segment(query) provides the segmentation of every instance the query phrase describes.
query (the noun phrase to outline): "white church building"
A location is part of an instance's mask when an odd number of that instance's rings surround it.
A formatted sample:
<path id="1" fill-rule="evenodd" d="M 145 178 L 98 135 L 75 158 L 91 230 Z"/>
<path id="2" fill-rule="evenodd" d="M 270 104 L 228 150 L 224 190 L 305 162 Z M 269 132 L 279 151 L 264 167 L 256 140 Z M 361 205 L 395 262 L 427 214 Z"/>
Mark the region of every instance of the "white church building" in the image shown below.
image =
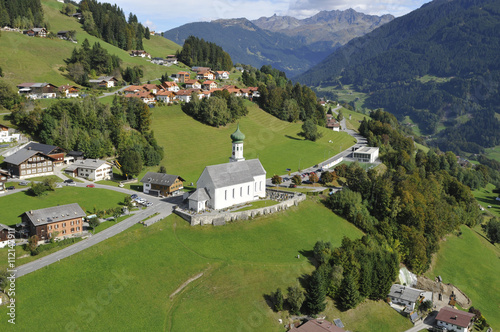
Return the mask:
<path id="1" fill-rule="evenodd" d="M 188 197 L 190 209 L 199 212 L 208 208 L 219 210 L 238 204 L 246 203 L 266 197 L 266 172 L 259 159 L 245 160 L 243 153 L 243 141 L 246 137 L 239 129 L 239 124 L 237 130 L 231 135 L 232 143 L 232 155 L 229 159 L 229 163 L 207 166 L 202 173 L 197 182 L 197 190 Z"/>

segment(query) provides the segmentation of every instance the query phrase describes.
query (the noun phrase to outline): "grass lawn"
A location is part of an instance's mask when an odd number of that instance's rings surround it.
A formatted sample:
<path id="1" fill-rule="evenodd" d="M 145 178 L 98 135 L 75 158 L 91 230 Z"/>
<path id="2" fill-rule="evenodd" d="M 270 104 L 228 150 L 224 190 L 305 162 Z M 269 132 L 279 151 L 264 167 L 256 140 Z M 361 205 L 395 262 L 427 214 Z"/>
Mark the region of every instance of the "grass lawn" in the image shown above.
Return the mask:
<path id="1" fill-rule="evenodd" d="M 27 251 L 23 249 L 23 246 L 15 246 L 16 254 L 16 265 L 19 266 L 41 258 L 62 249 L 73 244 L 66 244 L 43 251 L 35 256 L 31 256 L 29 250 Z M 8 258 L 8 247 L 0 249 L 0 269 L 7 268 Z"/>
<path id="2" fill-rule="evenodd" d="M 63 180 L 59 177 L 55 175 L 50 175 L 48 176 L 43 176 L 30 178 L 26 179 L 26 181 L 33 182 L 42 181 L 48 178 L 51 179 L 55 180 L 55 182 L 62 182 Z"/>
<path id="3" fill-rule="evenodd" d="M 423 145 L 415 142 L 415 145 L 417 149 L 421 150 L 426 153 L 430 150 L 430 148 Z"/>
<path id="4" fill-rule="evenodd" d="M 38 197 L 29 196 L 26 192 L 21 192 L 6 196 L 0 198 L 0 209 L 2 212 L 0 216 L 0 223 L 7 225 L 14 225 L 20 222 L 19 216 L 26 211 L 39 209 L 53 206 L 73 203 L 77 203 L 81 206 L 83 210 L 93 214 L 93 208 L 100 209 L 105 209 L 117 206 L 123 199 L 127 195 L 117 192 L 103 189 L 91 188 L 81 188 L 64 186 L 63 188 L 56 189 L 44 196 Z"/>
<path id="5" fill-rule="evenodd" d="M 282 213 L 217 227 L 193 227 L 177 216 L 172 215 L 165 220 L 148 227 L 137 225 L 124 232 L 69 258 L 18 279 L 16 285 L 16 303 L 24 303 L 16 307 L 21 331 L 32 329 L 42 324 L 46 330 L 59 330 L 77 328 L 81 330 L 104 331 L 114 330 L 223 331 L 251 330 L 282 331 L 277 322 L 280 314 L 272 312 L 264 298 L 278 287 L 285 288 L 296 283 L 300 274 L 312 272 L 313 267 L 305 256 L 317 240 L 331 241 L 336 246 L 340 245 L 343 235 L 358 239 L 362 234 L 357 228 L 331 212 L 315 200 L 308 200 Z M 170 294 L 189 278 L 201 272 L 205 273 L 201 278 L 193 282 L 171 299 Z M 375 311 L 366 310 L 362 320 L 378 319 L 370 316 Z M 5 330 L 8 323 L 4 318 L 0 323 L 0 329 Z M 0 308 L 0 315 L 6 315 L 6 306 Z M 43 287 L 49 282 L 58 287 Z M 396 326 L 387 330 L 400 331 Z M 45 305 L 50 297 L 50 306 Z"/>
<path id="6" fill-rule="evenodd" d="M 245 101 L 250 113 L 239 120 L 241 131 L 246 135 L 244 153 L 246 159 L 259 158 L 266 170 L 268 175 L 286 173 L 286 167 L 296 171 L 300 167 L 305 168 L 316 164 L 338 152 L 340 148 L 345 149 L 354 144 L 354 139 L 346 133 L 341 133 L 318 127 L 319 131 L 323 133 L 323 137 L 314 142 L 304 140 L 297 134 L 301 132 L 301 123 L 291 123 L 282 121 L 272 116 L 260 109 L 253 103 Z M 205 125 L 184 114 L 178 105 L 152 108 L 152 128 L 159 145 L 164 146 L 165 156 L 162 162 L 169 174 L 177 174 L 183 177 L 187 183 L 196 182 L 205 166 L 227 162 L 231 152 L 231 144 L 230 135 L 236 130 L 236 123 L 230 124 L 225 127 L 216 128 Z"/>
<path id="7" fill-rule="evenodd" d="M 101 222 L 101 224 L 95 228 L 95 233 L 93 232 L 95 234 L 96 234 L 126 219 L 130 217 L 129 215 L 125 215 L 120 217 L 119 217 L 117 221 L 112 220 L 103 222 Z"/>
<path id="8" fill-rule="evenodd" d="M 500 162 L 500 146 L 496 146 L 494 147 L 485 149 L 486 151 L 486 157 L 493 159 Z"/>
<path id="9" fill-rule="evenodd" d="M 278 201 L 268 200 L 260 200 L 250 203 L 250 205 L 234 211 L 232 212 L 237 212 L 250 210 L 259 208 L 268 207 L 275 205 L 279 203 Z"/>
<path id="10" fill-rule="evenodd" d="M 432 279 L 437 275 L 441 275 L 444 283 L 451 283 L 457 286 L 469 296 L 472 301 L 472 305 L 480 310 L 486 318 L 488 322 L 494 330 L 500 329 L 500 315 L 498 315 L 500 304 L 500 281 L 499 277 L 500 273 L 500 250 L 498 246 L 494 246 L 487 240 L 477 232 L 465 226 L 461 227 L 462 235 L 459 237 L 452 235 L 448 236 L 445 241 L 441 242 L 441 247 L 430 270 L 425 274 Z"/>
<path id="11" fill-rule="evenodd" d="M 472 191 L 474 196 L 481 206 L 482 206 L 489 212 L 498 217 L 500 217 L 500 201 L 496 201 L 496 197 L 498 197 L 498 194 L 492 192 L 496 187 L 490 183 L 486 187 L 482 188 Z M 488 208 L 489 205 L 492 208 Z"/>
<path id="12" fill-rule="evenodd" d="M 358 131 L 359 128 L 361 123 L 359 122 L 362 121 L 365 117 L 367 120 L 371 119 L 369 115 L 356 112 L 343 108 L 342 107 L 342 112 L 346 120 L 346 125 L 348 129 L 352 129 Z M 351 114 L 351 118 L 350 120 L 350 116 Z"/>
<path id="13" fill-rule="evenodd" d="M 408 319 L 399 314 L 383 301 L 379 301 L 365 300 L 363 303 L 359 304 L 356 308 L 342 312 L 333 305 L 332 301 L 328 301 L 327 308 L 325 311 L 326 316 L 328 320 L 333 321 L 333 319 L 340 318 L 349 331 L 404 331 L 412 327 L 414 325 Z"/>

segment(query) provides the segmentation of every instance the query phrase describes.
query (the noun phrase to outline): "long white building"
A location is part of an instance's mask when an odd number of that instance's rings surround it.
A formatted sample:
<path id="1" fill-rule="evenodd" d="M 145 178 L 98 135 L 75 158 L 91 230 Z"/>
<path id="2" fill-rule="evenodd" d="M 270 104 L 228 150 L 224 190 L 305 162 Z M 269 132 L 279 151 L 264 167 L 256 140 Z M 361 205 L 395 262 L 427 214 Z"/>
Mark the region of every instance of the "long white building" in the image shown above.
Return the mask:
<path id="1" fill-rule="evenodd" d="M 229 163 L 207 166 L 202 173 L 197 182 L 197 190 L 188 197 L 189 201 L 189 208 L 198 212 L 208 208 L 219 210 L 238 204 L 246 203 L 266 197 L 266 172 L 259 159 L 245 160 L 243 154 L 243 142 L 245 135 L 240 131 L 238 126 L 237 130 L 231 135 L 232 143 L 232 155 Z"/>

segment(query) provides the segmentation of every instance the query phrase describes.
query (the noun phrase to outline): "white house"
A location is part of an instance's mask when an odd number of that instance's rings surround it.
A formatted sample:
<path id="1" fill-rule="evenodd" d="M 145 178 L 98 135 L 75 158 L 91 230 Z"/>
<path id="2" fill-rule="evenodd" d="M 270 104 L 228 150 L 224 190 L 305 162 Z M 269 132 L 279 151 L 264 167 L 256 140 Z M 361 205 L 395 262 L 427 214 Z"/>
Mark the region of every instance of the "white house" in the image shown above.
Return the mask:
<path id="1" fill-rule="evenodd" d="M 19 133 L 15 133 L 15 130 L 4 125 L 0 124 L 0 142 L 4 143 L 6 142 L 10 142 L 17 141 L 20 139 L 20 135 Z"/>
<path id="2" fill-rule="evenodd" d="M 245 136 L 239 129 L 239 124 L 237 130 L 231 135 L 232 143 L 232 155 L 228 163 L 216 165 L 208 166 L 204 169 L 197 182 L 197 191 L 188 197 L 189 201 L 190 207 L 196 207 L 196 211 L 204 210 L 207 207 L 218 210 L 223 209 L 238 204 L 250 202 L 266 196 L 266 172 L 259 159 L 245 160 L 243 153 L 243 141 Z"/>
<path id="3" fill-rule="evenodd" d="M 393 303 L 403 305 L 407 308 L 409 312 L 413 311 L 417 302 L 423 294 L 424 291 L 406 286 L 401 285 L 397 284 L 393 284 L 391 287 L 390 292 L 388 296 Z"/>
<path id="4" fill-rule="evenodd" d="M 353 152 L 353 158 L 360 162 L 373 163 L 378 158 L 379 154 L 379 148 L 377 147 L 363 147 Z"/>
<path id="5" fill-rule="evenodd" d="M 229 79 L 229 72 L 227 71 L 216 71 L 215 73 L 216 75 L 216 79 L 221 79 L 219 80 L 225 79 Z"/>
<path id="6" fill-rule="evenodd" d="M 169 103 L 173 102 L 175 96 L 173 92 L 172 91 L 160 90 L 156 95 L 156 99 L 165 103 Z"/>
<path id="7" fill-rule="evenodd" d="M 89 80 L 89 83 L 97 85 L 100 87 L 107 88 L 113 87 L 117 85 L 118 81 L 115 77 L 111 76 L 102 76 L 97 79 Z"/>
<path id="8" fill-rule="evenodd" d="M 28 98 L 32 99 L 57 98 L 58 87 L 50 83 L 22 83 L 17 86 L 19 94 L 24 95 Z"/>
<path id="9" fill-rule="evenodd" d="M 437 326 L 446 328 L 447 331 L 468 332 L 472 330 L 472 319 L 475 315 L 471 313 L 466 312 L 449 307 L 443 307 L 441 309 L 436 317 Z"/>
<path id="10" fill-rule="evenodd" d="M 168 91 L 176 92 L 180 90 L 179 86 L 174 82 L 167 81 L 163 82 L 161 86 Z"/>
<path id="11" fill-rule="evenodd" d="M 83 160 L 78 160 L 73 164 L 66 168 L 64 172 L 71 172 L 75 175 L 79 177 L 85 178 L 89 180 L 96 181 L 112 179 L 113 177 L 112 164 L 104 160 L 94 159 L 87 159 Z"/>

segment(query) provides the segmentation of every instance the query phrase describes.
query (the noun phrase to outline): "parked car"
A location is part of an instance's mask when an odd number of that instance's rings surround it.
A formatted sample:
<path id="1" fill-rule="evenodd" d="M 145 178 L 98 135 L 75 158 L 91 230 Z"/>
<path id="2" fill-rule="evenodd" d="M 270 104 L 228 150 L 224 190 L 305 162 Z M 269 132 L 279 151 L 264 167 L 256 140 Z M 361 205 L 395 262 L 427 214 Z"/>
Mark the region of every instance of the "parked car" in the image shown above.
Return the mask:
<path id="1" fill-rule="evenodd" d="M 76 186 L 76 183 L 74 182 L 66 182 L 66 186 Z"/>
<path id="2" fill-rule="evenodd" d="M 5 189 L 9 190 L 13 190 L 16 189 L 15 186 L 10 186 Z"/>
<path id="3" fill-rule="evenodd" d="M 19 184 L 19 185 L 24 186 L 30 185 L 28 184 L 31 182 L 27 181 L 21 181 Z"/>
<path id="4" fill-rule="evenodd" d="M 297 185 L 292 183 L 292 184 L 289 185 L 289 188 L 296 188 L 297 186 Z"/>
<path id="5" fill-rule="evenodd" d="M 135 199 L 139 196 L 137 194 L 133 194 L 129 197 L 134 200 Z"/>
<path id="6" fill-rule="evenodd" d="M 89 184 L 85 187 L 90 188 L 95 188 L 95 185 L 93 184 Z"/>
<path id="7" fill-rule="evenodd" d="M 149 203 L 146 203 L 147 208 L 148 207 L 153 206 L 153 203 L 151 202 L 147 202 Z"/>
<path id="8" fill-rule="evenodd" d="M 65 181 L 64 179 L 64 183 L 74 183 L 74 180 L 70 179 L 66 179 Z"/>

